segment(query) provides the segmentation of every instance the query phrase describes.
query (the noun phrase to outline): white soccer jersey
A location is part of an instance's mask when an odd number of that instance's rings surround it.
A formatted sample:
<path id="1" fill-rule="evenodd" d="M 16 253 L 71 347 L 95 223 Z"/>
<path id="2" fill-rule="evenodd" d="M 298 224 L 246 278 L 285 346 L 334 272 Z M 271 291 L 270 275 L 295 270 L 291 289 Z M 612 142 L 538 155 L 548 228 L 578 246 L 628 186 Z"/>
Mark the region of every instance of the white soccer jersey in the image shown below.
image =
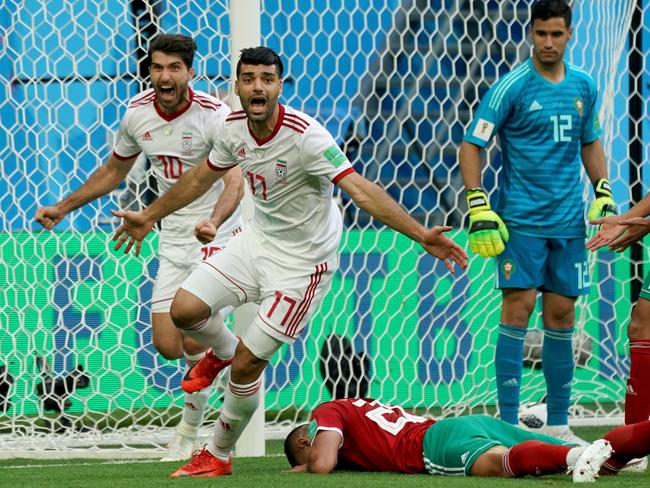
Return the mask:
<path id="1" fill-rule="evenodd" d="M 113 155 L 119 159 L 130 159 L 143 151 L 150 161 L 157 181 L 160 194 L 165 193 L 178 179 L 185 172 L 199 164 L 204 163 L 215 142 L 216 128 L 230 113 L 230 108 L 214 97 L 202 92 L 190 90 L 190 105 L 172 116 L 165 115 L 154 102 L 156 97 L 154 89 L 149 89 L 137 95 L 131 100 L 121 123 Z M 216 203 L 224 187 L 223 181 L 219 181 L 210 190 L 193 202 L 164 218 L 162 222 L 161 241 L 173 243 L 190 242 L 195 240 L 193 233 L 195 223 L 202 218 L 209 218 Z M 233 214 L 218 230 L 218 235 L 230 235 L 239 225 L 239 208 Z"/>
<path id="2" fill-rule="evenodd" d="M 281 105 L 277 123 L 271 135 L 262 140 L 255 137 L 249 129 L 244 111 L 237 111 L 230 114 L 220 128 L 214 148 L 208 157 L 208 164 L 214 169 L 225 169 L 240 164 L 245 180 L 249 185 L 255 202 L 254 229 L 261 237 L 263 243 L 277 253 L 278 258 L 294 256 L 298 258 L 314 262 L 320 262 L 337 251 L 342 231 L 342 217 L 333 199 L 333 184 L 353 171 L 351 164 L 324 127 L 315 120 L 302 112 Z"/>

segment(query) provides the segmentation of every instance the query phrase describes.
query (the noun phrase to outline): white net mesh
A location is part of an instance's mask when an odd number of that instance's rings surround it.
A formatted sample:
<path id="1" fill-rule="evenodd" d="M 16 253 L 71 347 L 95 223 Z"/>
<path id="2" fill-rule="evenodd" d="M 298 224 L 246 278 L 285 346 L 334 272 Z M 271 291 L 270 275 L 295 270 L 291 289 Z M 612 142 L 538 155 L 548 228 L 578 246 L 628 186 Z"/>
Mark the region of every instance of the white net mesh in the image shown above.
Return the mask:
<path id="1" fill-rule="evenodd" d="M 191 33 L 198 41 L 195 87 L 210 92 L 226 92 L 230 71 L 228 2 L 164 1 L 125 3 L 105 0 L 43 2 L 0 0 L 0 76 L 3 92 L 0 102 L 1 217 L 0 252 L 0 392 L 0 453 L 50 449 L 58 455 L 79 446 L 112 446 L 149 453 L 165 443 L 181 411 L 180 364 L 163 360 L 151 345 L 149 303 L 157 262 L 155 236 L 145 243 L 144 258 L 125 257 L 112 251 L 110 208 L 141 205 L 150 199 L 145 168 L 131 175 L 127 188 L 73 213 L 53 233 L 42 231 L 32 222 L 37 207 L 54 203 L 78 186 L 110 154 L 114 132 L 127 100 L 145 85 L 142 62 L 149 38 L 157 31 Z M 466 212 L 456 152 L 474 107 L 493 80 L 530 55 L 525 36 L 530 1 L 394 0 L 274 0 L 262 2 L 262 43 L 279 51 L 287 66 L 283 102 L 314 115 L 334 134 L 360 173 L 382 185 L 414 215 L 428 225 L 447 223 L 462 228 Z M 266 407 L 269 426 L 290 422 L 328 398 L 337 368 L 321 368 L 321 351 L 332 334 L 346 338 L 348 348 L 363 356 L 343 364 L 339 393 L 359 393 L 437 414 L 493 410 L 496 399 L 493 364 L 500 296 L 492 286 L 493 263 L 473 256 L 469 272 L 453 275 L 405 238 L 378 226 L 341 195 L 346 227 L 341 248 L 341 265 L 328 295 L 305 335 L 278 355 L 266 372 Z M 648 98 L 650 29 L 650 5 L 642 0 L 639 26 L 632 21 L 635 1 L 575 0 L 574 35 L 568 58 L 594 75 L 603 98 L 601 123 L 617 203 L 627 203 L 631 186 L 644 184 L 640 170 L 630 165 L 632 134 L 640 128 L 650 133 L 647 103 L 642 110 L 642 124 L 630 129 L 629 100 Z M 574 387 L 572 416 L 606 418 L 621 414 L 627 358 L 624 328 L 630 311 L 630 279 L 640 277 L 641 268 L 631 268 L 630 255 L 599 254 L 592 264 L 592 293 L 578 304 L 582 351 Z M 539 401 L 544 393 L 544 381 L 538 368 L 527 368 L 523 379 L 522 401 Z M 487 191 L 494 193 L 500 158 L 497 146 L 491 146 L 483 179 Z M 638 31 L 644 49 L 629 48 L 630 33 Z M 640 72 L 630 75 L 634 49 L 641 59 Z M 330 338 L 330 358 L 347 344 Z M 467 240 L 462 230 L 453 236 L 460 244 Z M 542 323 L 536 311 L 530 328 Z"/>

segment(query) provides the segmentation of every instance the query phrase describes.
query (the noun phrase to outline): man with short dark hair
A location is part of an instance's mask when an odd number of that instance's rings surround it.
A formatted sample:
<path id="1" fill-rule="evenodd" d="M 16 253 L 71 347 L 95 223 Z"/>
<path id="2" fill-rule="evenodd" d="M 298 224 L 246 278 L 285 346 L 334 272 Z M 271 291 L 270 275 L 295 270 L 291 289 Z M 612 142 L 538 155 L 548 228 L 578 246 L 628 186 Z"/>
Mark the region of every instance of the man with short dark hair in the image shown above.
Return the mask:
<path id="1" fill-rule="evenodd" d="M 251 301 L 260 304 L 257 317 L 242 336 L 232 356 L 208 353 L 185 377 L 182 388 L 191 392 L 212 382 L 219 370 L 231 363 L 230 381 L 211 443 L 171 476 L 218 476 L 232 473 L 231 450 L 261 400 L 260 377 L 268 363 L 283 344 L 292 344 L 303 330 L 329 288 L 332 277 L 338 266 L 338 249 L 342 233 L 342 218 L 332 195 L 335 184 L 349 194 L 356 204 L 379 220 L 422 245 L 425 251 L 442 260 L 451 272 L 455 263 L 465 269 L 467 256 L 463 249 L 444 235 L 451 227 L 425 228 L 403 210 L 386 192 L 357 173 L 329 133 L 313 118 L 278 101 L 282 88 L 283 65 L 278 55 L 267 47 L 243 49 L 237 67 L 235 93 L 240 98 L 242 110 L 231 113 L 218 129 L 217 140 L 207 162 L 181 178 L 172 189 L 142 212 L 114 212 L 125 220 L 115 235 L 119 247 L 126 242 L 126 253 L 135 245 L 137 251 L 155 221 L 196 198 L 231 167 L 240 166 L 254 198 L 255 210 L 253 225 L 234 238 L 225 250 L 212 257 L 186 280 L 175 296 L 171 313 L 176 326 L 201 342 L 219 347 L 224 328 L 205 321 L 213 311 Z"/>

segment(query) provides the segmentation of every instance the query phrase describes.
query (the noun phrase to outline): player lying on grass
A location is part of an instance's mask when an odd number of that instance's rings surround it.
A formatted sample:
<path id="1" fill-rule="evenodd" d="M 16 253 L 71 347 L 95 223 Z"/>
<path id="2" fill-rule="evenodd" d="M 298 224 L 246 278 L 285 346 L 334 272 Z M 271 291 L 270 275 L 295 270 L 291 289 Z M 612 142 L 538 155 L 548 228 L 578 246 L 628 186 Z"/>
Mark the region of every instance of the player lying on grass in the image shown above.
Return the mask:
<path id="1" fill-rule="evenodd" d="M 453 475 L 508 477 L 534 476 L 572 471 L 575 482 L 591 482 L 601 474 L 615 474 L 632 459 L 650 454 L 650 421 L 618 427 L 607 433 L 604 437 L 587 446 L 579 446 L 548 436 L 524 430 L 500 420 L 482 415 L 470 415 L 436 421 L 408 413 L 402 407 L 383 404 L 371 399 L 346 399 L 326 402 L 318 406 L 312 414 L 310 422 L 294 429 L 285 440 L 285 453 L 294 471 L 327 474 L 336 469 Z"/>

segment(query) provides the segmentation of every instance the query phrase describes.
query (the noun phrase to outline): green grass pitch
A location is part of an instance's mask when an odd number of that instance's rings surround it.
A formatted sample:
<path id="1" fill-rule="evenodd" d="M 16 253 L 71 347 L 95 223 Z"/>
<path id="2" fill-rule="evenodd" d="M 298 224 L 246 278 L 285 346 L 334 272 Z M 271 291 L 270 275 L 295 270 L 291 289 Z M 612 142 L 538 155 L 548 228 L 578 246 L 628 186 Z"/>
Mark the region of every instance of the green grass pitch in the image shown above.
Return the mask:
<path id="1" fill-rule="evenodd" d="M 502 488 L 524 486 L 568 486 L 573 484 L 569 475 L 556 475 L 537 478 L 511 479 L 448 477 L 421 475 L 402 475 L 398 474 L 337 472 L 328 476 L 290 473 L 279 441 L 267 442 L 267 456 L 263 458 L 239 458 L 234 460 L 234 473 L 231 477 L 196 479 L 172 479 L 168 477 L 181 463 L 163 463 L 146 460 L 120 461 L 81 459 L 59 460 L 17 459 L 0 461 L 0 486 L 16 488 L 28 487 L 139 488 L 175 486 L 212 486 L 246 488 L 296 487 L 305 488 L 329 487 L 333 488 L 350 487 L 386 488 L 393 487 L 415 487 L 452 488 L 459 487 Z M 624 473 L 614 477 L 604 477 L 597 480 L 597 485 L 622 488 L 650 487 L 650 473 Z M 586 439 L 597 439 L 607 428 L 580 428 L 575 431 Z"/>

